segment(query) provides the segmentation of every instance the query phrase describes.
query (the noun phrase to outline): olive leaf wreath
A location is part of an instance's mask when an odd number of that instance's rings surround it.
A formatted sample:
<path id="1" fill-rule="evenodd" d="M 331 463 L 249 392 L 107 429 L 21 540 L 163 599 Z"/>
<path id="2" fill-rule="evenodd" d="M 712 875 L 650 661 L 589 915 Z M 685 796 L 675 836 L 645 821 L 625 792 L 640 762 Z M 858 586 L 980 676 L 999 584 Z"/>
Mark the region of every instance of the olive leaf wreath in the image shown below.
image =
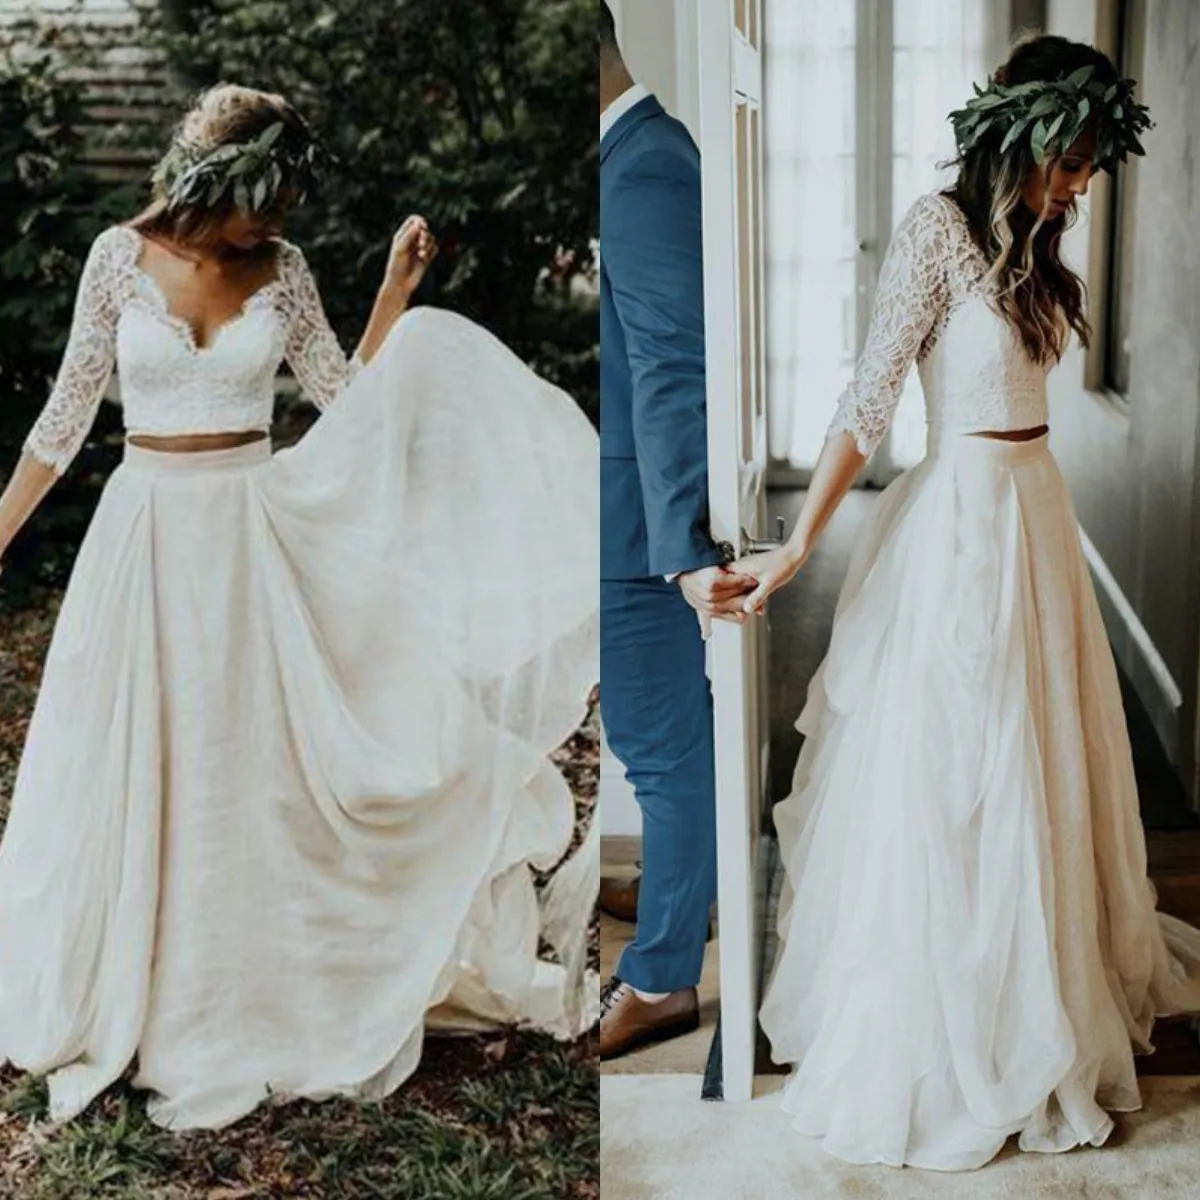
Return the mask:
<path id="1" fill-rule="evenodd" d="M 288 148 L 281 140 L 285 125 L 276 120 L 251 141 L 223 143 L 208 151 L 178 137 L 153 171 L 152 182 L 166 196 L 168 211 L 187 206 L 214 208 L 228 194 L 236 207 L 246 213 L 257 213 L 272 208 L 284 184 L 295 190 L 295 204 L 304 203 L 315 189 L 323 172 L 325 155 L 311 140 L 302 150 Z"/>
<path id="2" fill-rule="evenodd" d="M 1094 77 L 1097 66 L 1088 63 L 1061 80 L 1005 85 L 989 76 L 986 89 L 973 84 L 975 94 L 962 108 L 949 113 L 960 154 L 972 150 L 991 129 L 1007 128 L 999 152 L 1004 153 L 1028 130 L 1033 158 L 1041 165 L 1053 143 L 1065 149 L 1074 143 L 1091 120 L 1097 122 L 1096 168 L 1110 172 L 1131 153 L 1140 156 L 1146 154 L 1137 135 L 1154 125 L 1147 107 L 1133 100 L 1135 80 L 1127 78 L 1110 85 Z"/>

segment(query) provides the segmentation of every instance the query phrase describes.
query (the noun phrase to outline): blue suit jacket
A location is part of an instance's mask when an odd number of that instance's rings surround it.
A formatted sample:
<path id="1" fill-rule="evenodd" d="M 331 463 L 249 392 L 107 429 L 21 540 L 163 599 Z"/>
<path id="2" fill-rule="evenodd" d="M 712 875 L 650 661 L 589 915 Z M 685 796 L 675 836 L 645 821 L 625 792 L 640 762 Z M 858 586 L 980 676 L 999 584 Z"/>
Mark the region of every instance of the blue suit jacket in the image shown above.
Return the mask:
<path id="1" fill-rule="evenodd" d="M 683 124 L 668 116 L 652 95 L 632 107 L 609 131 L 601 144 L 601 577 L 609 580 L 636 579 L 695 569 L 722 561 L 709 533 L 700 167 L 698 150 Z"/>

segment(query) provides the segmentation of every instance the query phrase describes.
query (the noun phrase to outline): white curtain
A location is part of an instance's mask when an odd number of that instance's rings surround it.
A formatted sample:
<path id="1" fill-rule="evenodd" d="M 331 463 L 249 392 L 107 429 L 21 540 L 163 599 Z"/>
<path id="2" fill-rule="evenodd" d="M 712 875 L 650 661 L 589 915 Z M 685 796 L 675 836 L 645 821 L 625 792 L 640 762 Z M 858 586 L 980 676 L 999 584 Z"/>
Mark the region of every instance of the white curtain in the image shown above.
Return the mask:
<path id="1" fill-rule="evenodd" d="M 854 360 L 855 320 L 855 4 L 797 3 L 793 0 L 766 0 L 764 18 L 764 125 L 768 419 L 771 458 L 809 466 L 819 448 L 834 400 L 847 380 Z"/>
<path id="2" fill-rule="evenodd" d="M 920 194 L 948 185 L 955 178 L 952 170 L 939 171 L 937 164 L 953 156 L 955 149 L 952 127 L 945 117 L 971 95 L 972 80 L 982 83 L 992 64 L 985 61 L 987 29 L 986 0 L 894 0 L 893 35 L 892 167 L 892 228 Z M 915 367 L 909 375 L 886 450 L 893 464 L 903 469 L 918 462 L 925 452 L 925 423 L 921 391 Z"/>
<path id="3" fill-rule="evenodd" d="M 835 401 L 851 374 L 863 331 L 857 328 L 855 293 L 857 245 L 856 182 L 859 150 L 855 137 L 857 104 L 878 102 L 857 87 L 855 4 L 797 4 L 792 0 L 766 0 L 766 119 L 767 345 L 771 457 L 795 467 L 810 467 L 819 452 Z M 983 80 L 992 64 L 985 62 L 991 0 L 892 0 L 892 226 L 919 194 L 941 185 L 948 176 L 935 166 L 954 152 L 952 131 L 946 116 L 968 98 L 972 80 Z M 925 434 L 921 397 L 914 371 L 908 382 L 890 438 L 879 452 L 897 467 L 909 466 L 923 455 Z"/>

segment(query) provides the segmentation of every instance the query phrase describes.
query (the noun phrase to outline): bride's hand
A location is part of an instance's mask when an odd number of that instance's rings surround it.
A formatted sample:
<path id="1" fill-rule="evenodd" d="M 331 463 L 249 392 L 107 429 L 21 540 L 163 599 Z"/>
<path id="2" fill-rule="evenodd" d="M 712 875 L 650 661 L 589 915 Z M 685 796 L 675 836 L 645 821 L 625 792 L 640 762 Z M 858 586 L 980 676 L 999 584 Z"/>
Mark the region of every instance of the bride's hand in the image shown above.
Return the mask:
<path id="1" fill-rule="evenodd" d="M 438 253 L 437 241 L 424 218 L 418 214 L 407 218 L 393 238 L 385 279 L 385 287 L 399 291 L 407 300 L 418 287 L 429 265 Z"/>
<path id="2" fill-rule="evenodd" d="M 786 545 L 766 552 L 746 556 L 730 564 L 730 570 L 742 575 L 751 577 L 757 581 L 757 586 L 743 600 L 743 612 L 763 614 L 766 600 L 774 592 L 792 580 L 802 567 L 807 557 L 807 552 L 799 553 L 792 546 Z"/>

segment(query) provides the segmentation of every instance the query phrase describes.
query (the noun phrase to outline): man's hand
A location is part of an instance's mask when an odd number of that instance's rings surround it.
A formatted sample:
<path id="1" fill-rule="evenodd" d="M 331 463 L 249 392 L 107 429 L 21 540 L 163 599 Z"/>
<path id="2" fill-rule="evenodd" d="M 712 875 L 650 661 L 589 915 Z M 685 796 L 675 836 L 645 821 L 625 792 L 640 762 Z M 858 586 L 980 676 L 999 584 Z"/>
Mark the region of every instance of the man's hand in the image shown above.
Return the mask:
<path id="1" fill-rule="evenodd" d="M 800 570 L 807 558 L 807 552 L 798 551 L 788 543 L 781 547 L 762 553 L 746 556 L 730 564 L 730 570 L 738 572 L 756 584 L 747 594 L 738 598 L 744 615 L 754 613 L 763 614 L 767 598 L 775 591 L 789 582 Z"/>
<path id="2" fill-rule="evenodd" d="M 742 609 L 742 597 L 755 587 L 755 578 L 736 573 L 734 569 L 724 566 L 712 566 L 681 574 L 676 579 L 689 605 L 697 612 L 703 637 L 707 639 L 711 634 L 711 622 L 714 618 L 743 623 L 748 617 Z"/>

